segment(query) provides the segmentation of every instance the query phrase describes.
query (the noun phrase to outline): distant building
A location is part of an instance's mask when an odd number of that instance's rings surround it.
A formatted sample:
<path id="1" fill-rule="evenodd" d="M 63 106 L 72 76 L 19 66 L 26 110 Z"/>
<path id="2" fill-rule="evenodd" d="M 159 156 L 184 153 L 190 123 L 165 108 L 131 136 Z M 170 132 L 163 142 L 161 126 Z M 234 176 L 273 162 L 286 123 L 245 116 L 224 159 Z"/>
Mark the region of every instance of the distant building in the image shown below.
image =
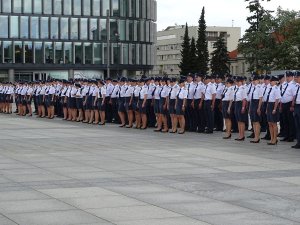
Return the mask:
<path id="1" fill-rule="evenodd" d="M 157 54 L 157 62 L 152 71 L 151 70 L 152 75 L 162 75 L 167 74 L 173 76 L 178 76 L 180 72 L 179 66 L 181 59 L 181 55 L 180 51 L 185 31 L 185 25 L 181 25 L 179 26 L 172 26 L 168 27 L 164 30 L 157 33 L 157 43 L 156 48 Z M 208 26 L 207 28 L 207 32 L 208 50 L 210 55 L 214 49 L 213 48 L 214 43 L 216 42 L 218 37 L 224 37 L 227 44 L 228 52 L 235 50 L 237 48 L 239 39 L 241 38 L 241 27 L 222 27 Z M 189 28 L 189 34 L 190 38 L 194 37 L 196 40 L 198 35 L 198 26 L 193 26 Z"/>
<path id="2" fill-rule="evenodd" d="M 237 49 L 230 52 L 229 53 L 229 59 L 230 59 L 229 63 L 230 73 L 233 75 L 237 75 L 246 76 L 250 74 L 248 70 L 249 70 L 249 65 L 246 61 L 246 60 L 242 54 L 238 52 L 238 50 Z"/>

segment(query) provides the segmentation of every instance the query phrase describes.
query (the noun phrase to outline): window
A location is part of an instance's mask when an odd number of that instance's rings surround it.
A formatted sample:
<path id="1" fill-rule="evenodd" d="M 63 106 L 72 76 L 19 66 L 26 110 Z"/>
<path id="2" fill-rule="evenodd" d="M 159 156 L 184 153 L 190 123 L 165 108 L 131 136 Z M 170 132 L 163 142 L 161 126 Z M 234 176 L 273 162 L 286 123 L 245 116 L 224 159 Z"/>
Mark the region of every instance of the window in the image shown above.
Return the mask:
<path id="1" fill-rule="evenodd" d="M 34 43 L 35 51 L 35 63 L 37 64 L 41 64 L 45 63 L 43 61 L 44 56 L 43 58 L 43 47 L 42 42 L 36 42 Z"/>
<path id="2" fill-rule="evenodd" d="M 47 17 L 41 17 L 41 38 L 46 39 L 50 38 L 49 37 L 49 18 Z"/>
<path id="3" fill-rule="evenodd" d="M 102 16 L 107 16 L 107 10 L 110 10 L 110 3 L 109 2 L 111 1 L 102 1 Z"/>
<path id="4" fill-rule="evenodd" d="M 6 16 L 0 16 L 0 28 L 1 26 L 0 33 L 0 38 L 8 38 L 8 17 Z"/>
<path id="5" fill-rule="evenodd" d="M 128 64 L 129 60 L 128 57 L 129 50 L 128 52 L 128 44 L 123 44 L 123 64 Z"/>
<path id="6" fill-rule="evenodd" d="M 112 0 L 112 8 L 113 10 L 112 15 L 115 16 L 119 16 L 119 0 Z M 127 1 L 125 0 L 121 0 L 121 5 L 123 1 Z"/>
<path id="7" fill-rule="evenodd" d="M 142 0 L 136 0 L 136 17 L 139 18 L 140 16 L 140 1 Z"/>
<path id="8" fill-rule="evenodd" d="M 14 8 L 13 12 L 16 13 L 21 13 L 22 11 L 22 1 L 20 0 L 14 0 Z"/>
<path id="9" fill-rule="evenodd" d="M 20 37 L 23 38 L 28 38 L 29 36 L 29 25 L 28 27 L 29 23 L 29 18 L 26 16 L 22 16 L 21 19 L 20 33 Z"/>
<path id="10" fill-rule="evenodd" d="M 136 64 L 136 45 L 134 44 L 132 44 L 131 49 L 131 60 L 130 64 Z"/>
<path id="11" fill-rule="evenodd" d="M 94 46 L 94 64 L 102 64 L 102 44 L 100 43 L 95 43 Z"/>
<path id="12" fill-rule="evenodd" d="M 136 0 L 129 0 L 129 4 L 130 8 L 129 13 L 129 17 L 135 17 L 136 11 L 135 4 L 136 6 Z"/>
<path id="13" fill-rule="evenodd" d="M 52 1 L 46 0 L 43 1 L 44 5 L 44 14 L 52 14 Z"/>
<path id="14" fill-rule="evenodd" d="M 62 0 L 54 0 L 54 14 L 61 15 L 62 13 Z"/>
<path id="15" fill-rule="evenodd" d="M 90 14 L 91 16 L 91 0 L 83 0 L 83 9 L 84 7 L 83 11 L 83 15 L 89 16 Z"/>
<path id="16" fill-rule="evenodd" d="M 11 13 L 11 1 L 6 1 L 5 4 L 2 5 L 2 8 L 3 12 L 7 13 Z"/>
<path id="17" fill-rule="evenodd" d="M 55 63 L 58 64 L 63 64 L 63 46 L 62 42 L 56 42 L 55 45 Z"/>
<path id="18" fill-rule="evenodd" d="M 146 4 L 147 0 L 143 0 L 141 1 L 142 5 L 141 3 L 141 9 L 142 15 L 141 16 L 142 18 L 146 18 L 147 6 Z"/>
<path id="19" fill-rule="evenodd" d="M 33 51 L 32 42 L 24 42 L 25 58 L 25 63 L 33 63 Z"/>
<path id="20" fill-rule="evenodd" d="M 113 64 L 120 64 L 120 44 L 118 43 L 113 43 Z"/>
<path id="21" fill-rule="evenodd" d="M 77 40 L 78 38 L 78 19 L 76 18 L 71 18 L 71 39 Z"/>
<path id="22" fill-rule="evenodd" d="M 100 0 L 93 0 L 93 16 L 100 16 Z"/>
<path id="23" fill-rule="evenodd" d="M 148 21 L 146 21 L 146 36 L 145 41 L 148 42 L 150 41 L 150 22 Z"/>
<path id="24" fill-rule="evenodd" d="M 119 35 L 119 39 L 122 41 L 125 41 L 126 39 L 126 21 L 124 20 L 120 20 L 119 22 L 120 26 L 119 27 L 119 31 L 117 31 Z"/>
<path id="25" fill-rule="evenodd" d="M 128 28 L 130 29 L 128 31 L 129 35 L 129 41 L 134 41 L 134 22 L 132 20 L 130 20 L 126 22 L 129 22 Z"/>
<path id="26" fill-rule="evenodd" d="M 51 28 L 50 26 L 51 30 L 51 36 L 50 34 L 51 39 L 58 39 L 59 35 L 58 34 L 59 30 L 58 29 L 58 18 L 52 17 L 51 20 Z"/>
<path id="27" fill-rule="evenodd" d="M 85 64 L 92 64 L 92 50 L 93 52 L 92 44 L 90 43 L 84 43 L 85 55 Z"/>
<path id="28" fill-rule="evenodd" d="M 52 42 L 45 42 L 45 62 L 48 64 L 52 64 L 53 62 L 53 46 Z"/>
<path id="29" fill-rule="evenodd" d="M 99 40 L 99 34 L 98 23 L 97 19 L 90 19 L 90 26 L 89 30 L 90 40 Z"/>
<path id="30" fill-rule="evenodd" d="M 10 27 L 10 38 L 18 38 L 19 36 L 19 21 L 17 16 L 11 16 Z"/>
<path id="31" fill-rule="evenodd" d="M 118 25 L 118 21 L 114 19 L 111 19 L 110 22 L 110 36 L 111 40 L 116 40 L 116 36 L 119 35 Z"/>
<path id="32" fill-rule="evenodd" d="M 24 0 L 24 13 L 32 13 L 32 0 Z"/>
<path id="33" fill-rule="evenodd" d="M 41 14 L 42 12 L 42 1 L 40 0 L 33 0 L 34 6 L 34 13 Z"/>
<path id="34" fill-rule="evenodd" d="M 82 18 L 80 21 L 80 39 L 83 40 L 87 40 L 88 38 L 88 26 L 87 28 L 88 24 L 87 21 L 89 21 L 85 18 Z"/>
<path id="35" fill-rule="evenodd" d="M 60 31 L 61 39 L 69 39 L 69 27 L 68 22 L 69 24 L 69 18 L 61 18 L 60 23 L 60 29 L 61 29 Z"/>
<path id="36" fill-rule="evenodd" d="M 65 60 L 65 64 L 71 64 L 73 62 L 72 47 L 72 43 L 68 42 L 65 42 L 64 44 Z"/>
<path id="37" fill-rule="evenodd" d="M 15 42 L 14 42 L 15 58 L 15 63 L 23 63 L 23 56 L 22 52 L 23 54 L 22 47 L 22 42 L 18 41 L 17 41 Z"/>
<path id="38" fill-rule="evenodd" d="M 75 64 L 81 64 L 82 62 L 82 44 L 80 43 L 74 43 L 75 47 Z"/>
<path id="39" fill-rule="evenodd" d="M 12 42 L 10 41 L 5 41 L 3 42 L 4 54 L 4 63 L 13 63 L 13 51 Z"/>
<path id="40" fill-rule="evenodd" d="M 73 1 L 74 4 L 73 5 L 74 15 L 81 15 L 81 0 L 73 0 L 74 2 Z"/>
<path id="41" fill-rule="evenodd" d="M 31 17 L 31 38 L 38 39 L 39 37 L 39 18 L 37 17 Z"/>
<path id="42" fill-rule="evenodd" d="M 73 0 L 63 0 L 64 8 L 64 15 L 71 15 L 72 13 L 72 5 L 71 1 Z"/>
<path id="43" fill-rule="evenodd" d="M 104 41 L 107 40 L 107 33 L 106 24 L 106 20 L 104 19 L 100 19 L 100 39 Z"/>

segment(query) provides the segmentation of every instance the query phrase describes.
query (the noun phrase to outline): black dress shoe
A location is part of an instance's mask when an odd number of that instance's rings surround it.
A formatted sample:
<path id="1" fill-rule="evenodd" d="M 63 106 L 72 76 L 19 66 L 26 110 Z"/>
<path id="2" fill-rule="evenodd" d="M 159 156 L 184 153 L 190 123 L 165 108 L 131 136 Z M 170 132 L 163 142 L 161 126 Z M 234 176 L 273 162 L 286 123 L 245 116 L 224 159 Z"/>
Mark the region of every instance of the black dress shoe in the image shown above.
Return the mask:
<path id="1" fill-rule="evenodd" d="M 208 134 L 212 134 L 213 132 L 214 131 L 209 131 L 207 130 L 203 133 Z"/>
<path id="2" fill-rule="evenodd" d="M 294 139 L 292 138 L 290 138 L 286 141 L 289 142 L 294 142 Z"/>
<path id="3" fill-rule="evenodd" d="M 255 136 L 253 132 L 251 135 L 247 136 L 247 138 L 254 138 Z"/>
<path id="4" fill-rule="evenodd" d="M 260 143 L 260 139 L 256 140 L 258 141 L 251 140 L 253 141 L 250 141 L 250 143 Z"/>
<path id="5" fill-rule="evenodd" d="M 285 138 L 279 141 L 286 142 L 290 139 L 289 138 Z"/>
<path id="6" fill-rule="evenodd" d="M 300 149 L 300 144 L 296 144 L 296 145 L 290 147 L 296 149 Z"/>
<path id="7" fill-rule="evenodd" d="M 245 137 L 241 138 L 237 138 L 234 140 L 239 141 L 244 141 L 245 139 Z"/>
<path id="8" fill-rule="evenodd" d="M 280 133 L 279 132 L 278 137 L 284 137 L 284 135 Z"/>
<path id="9" fill-rule="evenodd" d="M 222 138 L 224 139 L 231 139 L 231 133 L 229 136 L 225 137 Z"/>
<path id="10" fill-rule="evenodd" d="M 266 140 L 270 140 L 272 139 L 268 136 L 266 136 L 260 139 Z"/>

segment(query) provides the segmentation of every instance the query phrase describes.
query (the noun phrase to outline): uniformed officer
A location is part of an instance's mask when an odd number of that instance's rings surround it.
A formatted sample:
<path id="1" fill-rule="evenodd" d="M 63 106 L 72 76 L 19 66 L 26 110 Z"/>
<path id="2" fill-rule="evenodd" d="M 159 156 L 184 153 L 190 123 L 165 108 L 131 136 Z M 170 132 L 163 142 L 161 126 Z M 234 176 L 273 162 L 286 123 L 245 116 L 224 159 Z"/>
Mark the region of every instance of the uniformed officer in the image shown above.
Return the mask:
<path id="1" fill-rule="evenodd" d="M 293 98 L 293 94 L 295 87 L 294 79 L 294 75 L 293 72 L 287 72 L 286 75 L 286 82 L 282 85 L 281 98 L 280 110 L 282 111 L 282 115 L 284 130 L 284 137 L 281 141 L 293 142 L 294 140 L 295 130 L 295 126 L 294 122 L 293 113 L 291 110 L 291 106 Z"/>
<path id="2" fill-rule="evenodd" d="M 128 82 L 127 87 L 125 91 L 125 109 L 127 114 L 128 122 L 128 126 L 127 124 L 126 128 L 132 128 L 133 126 L 134 119 L 133 108 L 133 104 L 132 106 L 133 100 L 133 95 L 134 91 L 133 80 L 131 78 L 127 80 L 129 81 Z"/>
<path id="3" fill-rule="evenodd" d="M 223 91 L 222 94 L 222 111 L 223 117 L 225 121 L 226 132 L 226 136 L 222 138 L 225 139 L 230 139 L 231 137 L 231 132 L 232 126 L 231 115 L 233 112 L 232 107 L 232 103 L 234 99 L 234 92 L 235 94 L 234 87 L 234 81 L 230 78 L 228 78 L 226 82 L 226 86 Z"/>
<path id="4" fill-rule="evenodd" d="M 196 114 L 195 114 L 193 105 L 194 99 L 195 89 L 196 85 L 194 82 L 194 74 L 190 73 L 187 76 L 187 78 L 185 86 L 188 92 L 186 108 L 185 112 L 186 130 L 188 131 L 195 132 L 196 130 L 196 125 L 195 127 L 196 121 Z"/>
<path id="5" fill-rule="evenodd" d="M 143 80 L 135 80 L 135 84 L 136 83 L 133 95 L 134 96 L 133 101 L 133 110 L 135 114 L 135 127 L 136 129 L 140 129 L 141 127 L 141 115 L 139 111 L 139 107 L 140 95 L 141 90 L 144 84 Z"/>
<path id="6" fill-rule="evenodd" d="M 267 113 L 267 119 L 269 126 L 270 133 L 271 139 L 268 145 L 276 145 L 278 141 L 277 138 L 278 132 L 278 128 L 277 124 L 279 121 L 279 106 L 281 98 L 281 95 L 280 90 L 277 86 L 277 82 L 280 80 L 275 76 L 274 75 L 271 79 L 271 86 L 268 92 L 267 103 L 267 110 L 266 115 Z"/>
<path id="7" fill-rule="evenodd" d="M 30 83 L 29 82 L 28 87 L 26 94 L 26 97 L 27 107 L 29 111 L 29 112 L 28 116 L 32 116 L 32 107 L 31 107 L 34 90 L 33 92 L 33 85 L 34 84 Z"/>
<path id="8" fill-rule="evenodd" d="M 214 125 L 214 109 L 215 105 L 216 89 L 213 83 L 211 83 L 211 76 L 206 76 L 205 80 L 205 84 L 204 99 L 204 106 L 206 122 L 206 128 L 207 128 L 204 132 L 208 134 L 213 133 Z"/>
<path id="9" fill-rule="evenodd" d="M 75 86 L 77 90 L 77 91 L 75 95 L 76 101 L 76 107 L 78 112 L 78 116 L 76 120 L 78 122 L 84 121 L 83 120 L 83 93 L 84 87 L 80 85 L 82 84 L 76 83 L 75 82 Z"/>
<path id="10" fill-rule="evenodd" d="M 195 74 L 195 87 L 193 104 L 192 105 L 194 110 L 195 116 L 195 121 L 193 124 L 193 125 L 198 133 L 204 133 L 205 129 L 205 124 L 206 126 L 205 119 L 205 113 L 203 105 L 204 97 L 203 99 L 205 88 L 205 86 L 202 80 L 204 76 L 201 74 Z"/>
<path id="11" fill-rule="evenodd" d="M 106 106 L 107 106 L 106 102 L 108 99 L 106 98 L 107 92 L 107 87 L 104 81 L 103 80 L 99 80 L 101 81 L 98 81 L 99 92 L 98 93 L 98 109 L 100 117 L 100 120 L 99 125 L 105 125 L 106 110 Z"/>
<path id="12" fill-rule="evenodd" d="M 160 98 L 159 103 L 158 123 L 159 124 L 157 129 L 161 130 L 161 132 L 165 133 L 169 131 L 167 117 L 167 112 L 168 114 L 167 108 L 169 100 L 169 95 L 170 89 L 168 85 L 169 78 L 165 77 L 161 80 L 161 89 L 159 95 Z"/>
<path id="13" fill-rule="evenodd" d="M 262 116 L 261 125 L 261 131 L 264 132 L 266 131 L 266 135 L 261 139 L 267 140 L 269 140 L 271 139 L 270 135 L 270 131 L 268 127 L 267 117 L 266 113 L 267 109 L 267 100 L 269 91 L 271 87 L 270 82 L 270 77 L 269 75 L 265 75 L 264 80 L 264 84 L 262 85 L 263 93 L 263 100 L 262 109 L 261 118 Z"/>
<path id="14" fill-rule="evenodd" d="M 263 90 L 260 84 L 259 83 L 260 77 L 256 74 L 252 79 L 252 86 L 248 100 L 250 104 L 249 112 L 251 121 L 252 123 L 254 135 L 254 140 L 250 141 L 252 143 L 259 143 L 260 141 L 260 133 L 261 128 L 260 124 L 261 120 L 261 108 L 262 104 Z"/>
<path id="15" fill-rule="evenodd" d="M 180 129 L 178 132 L 178 134 L 184 134 L 185 132 L 185 112 L 187 103 L 188 91 L 186 88 L 185 83 L 185 81 L 186 79 L 182 77 L 179 82 L 179 87 L 180 87 L 179 91 L 177 95 L 176 106 L 176 110 L 177 120 L 179 123 Z"/>
<path id="16" fill-rule="evenodd" d="M 126 81 L 127 83 L 127 78 L 123 77 L 120 79 L 119 86 L 119 90 L 118 107 L 118 114 L 120 118 L 121 122 L 121 125 L 118 127 L 124 127 L 126 126 L 125 111 L 126 113 L 125 104 L 125 95 L 128 85 L 127 87 Z"/>
<path id="17" fill-rule="evenodd" d="M 284 123 L 282 110 L 280 110 L 280 128 L 279 132 L 278 137 L 285 137 L 284 130 Z M 286 78 L 285 74 L 281 74 L 277 76 L 279 80 L 279 86 L 281 93 L 283 89 L 283 86 L 286 82 Z"/>
<path id="18" fill-rule="evenodd" d="M 295 75 L 295 79 L 297 82 L 296 87 L 294 90 L 294 97 L 292 105 L 292 108 L 294 112 L 294 116 L 296 132 L 296 138 L 297 142 L 296 145 L 292 146 L 292 148 L 299 149 L 300 149 L 300 71 L 297 71 Z"/>
<path id="19" fill-rule="evenodd" d="M 156 116 L 157 120 L 156 126 L 158 128 L 154 130 L 155 132 L 160 131 L 161 131 L 161 124 L 159 118 L 159 106 L 160 96 L 160 92 L 162 88 L 160 84 L 162 78 L 160 77 L 155 77 L 154 82 L 154 89 L 152 94 L 153 96 L 153 101 L 152 103 L 154 107 L 154 112 Z"/>
<path id="20" fill-rule="evenodd" d="M 152 92 L 150 92 L 149 93 L 149 88 L 147 83 L 150 83 L 148 78 L 145 78 L 141 81 L 143 81 L 143 85 L 140 92 L 139 103 L 139 111 L 141 115 L 141 122 L 142 120 L 141 128 L 142 130 L 147 129 L 147 122 L 148 124 L 147 115 L 147 108 L 148 94 L 150 93 L 150 96 Z"/>
<path id="21" fill-rule="evenodd" d="M 223 131 L 224 121 L 223 122 L 222 107 L 222 94 L 225 87 L 223 83 L 222 84 L 224 77 L 221 75 L 217 75 L 216 78 L 215 82 L 216 92 L 216 96 L 214 112 L 214 117 L 215 115 L 214 122 L 214 127 L 216 131 Z"/>
<path id="22" fill-rule="evenodd" d="M 234 95 L 235 108 L 234 111 L 236 119 L 238 123 L 238 125 L 239 137 L 234 140 L 238 141 L 244 141 L 245 139 L 245 124 L 248 119 L 248 115 L 246 105 L 247 107 L 247 92 L 245 87 L 243 84 L 243 77 L 239 77 L 235 80 L 237 81 L 237 86 Z"/>
<path id="23" fill-rule="evenodd" d="M 113 86 L 114 86 L 110 97 L 110 101 L 109 104 L 111 105 L 112 115 L 112 119 L 111 121 L 117 124 L 118 124 L 120 119 L 119 120 L 118 111 L 118 104 L 119 90 L 119 86 L 118 81 L 114 79 L 112 82 Z"/>

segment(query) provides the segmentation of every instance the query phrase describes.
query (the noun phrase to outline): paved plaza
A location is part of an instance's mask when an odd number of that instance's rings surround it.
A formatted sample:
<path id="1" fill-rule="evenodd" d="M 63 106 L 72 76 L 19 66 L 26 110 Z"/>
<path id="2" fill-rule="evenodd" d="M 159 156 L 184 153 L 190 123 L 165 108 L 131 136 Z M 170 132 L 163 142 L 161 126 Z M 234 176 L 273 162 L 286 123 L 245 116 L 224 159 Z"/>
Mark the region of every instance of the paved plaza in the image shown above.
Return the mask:
<path id="1" fill-rule="evenodd" d="M 258 145 L 250 144 L 248 140 L 243 143 L 221 139 L 222 133 L 203 135 L 188 133 L 181 135 L 155 133 L 150 129 L 143 131 L 133 129 L 119 128 L 115 125 L 108 125 L 104 127 L 68 122 L 58 119 L 54 120 L 18 117 L 0 114 L 0 225 L 165 225 L 295 225 L 300 223 L 300 151 L 291 149 L 289 144 L 279 143 L 278 147 L 267 146 L 265 142 Z"/>

